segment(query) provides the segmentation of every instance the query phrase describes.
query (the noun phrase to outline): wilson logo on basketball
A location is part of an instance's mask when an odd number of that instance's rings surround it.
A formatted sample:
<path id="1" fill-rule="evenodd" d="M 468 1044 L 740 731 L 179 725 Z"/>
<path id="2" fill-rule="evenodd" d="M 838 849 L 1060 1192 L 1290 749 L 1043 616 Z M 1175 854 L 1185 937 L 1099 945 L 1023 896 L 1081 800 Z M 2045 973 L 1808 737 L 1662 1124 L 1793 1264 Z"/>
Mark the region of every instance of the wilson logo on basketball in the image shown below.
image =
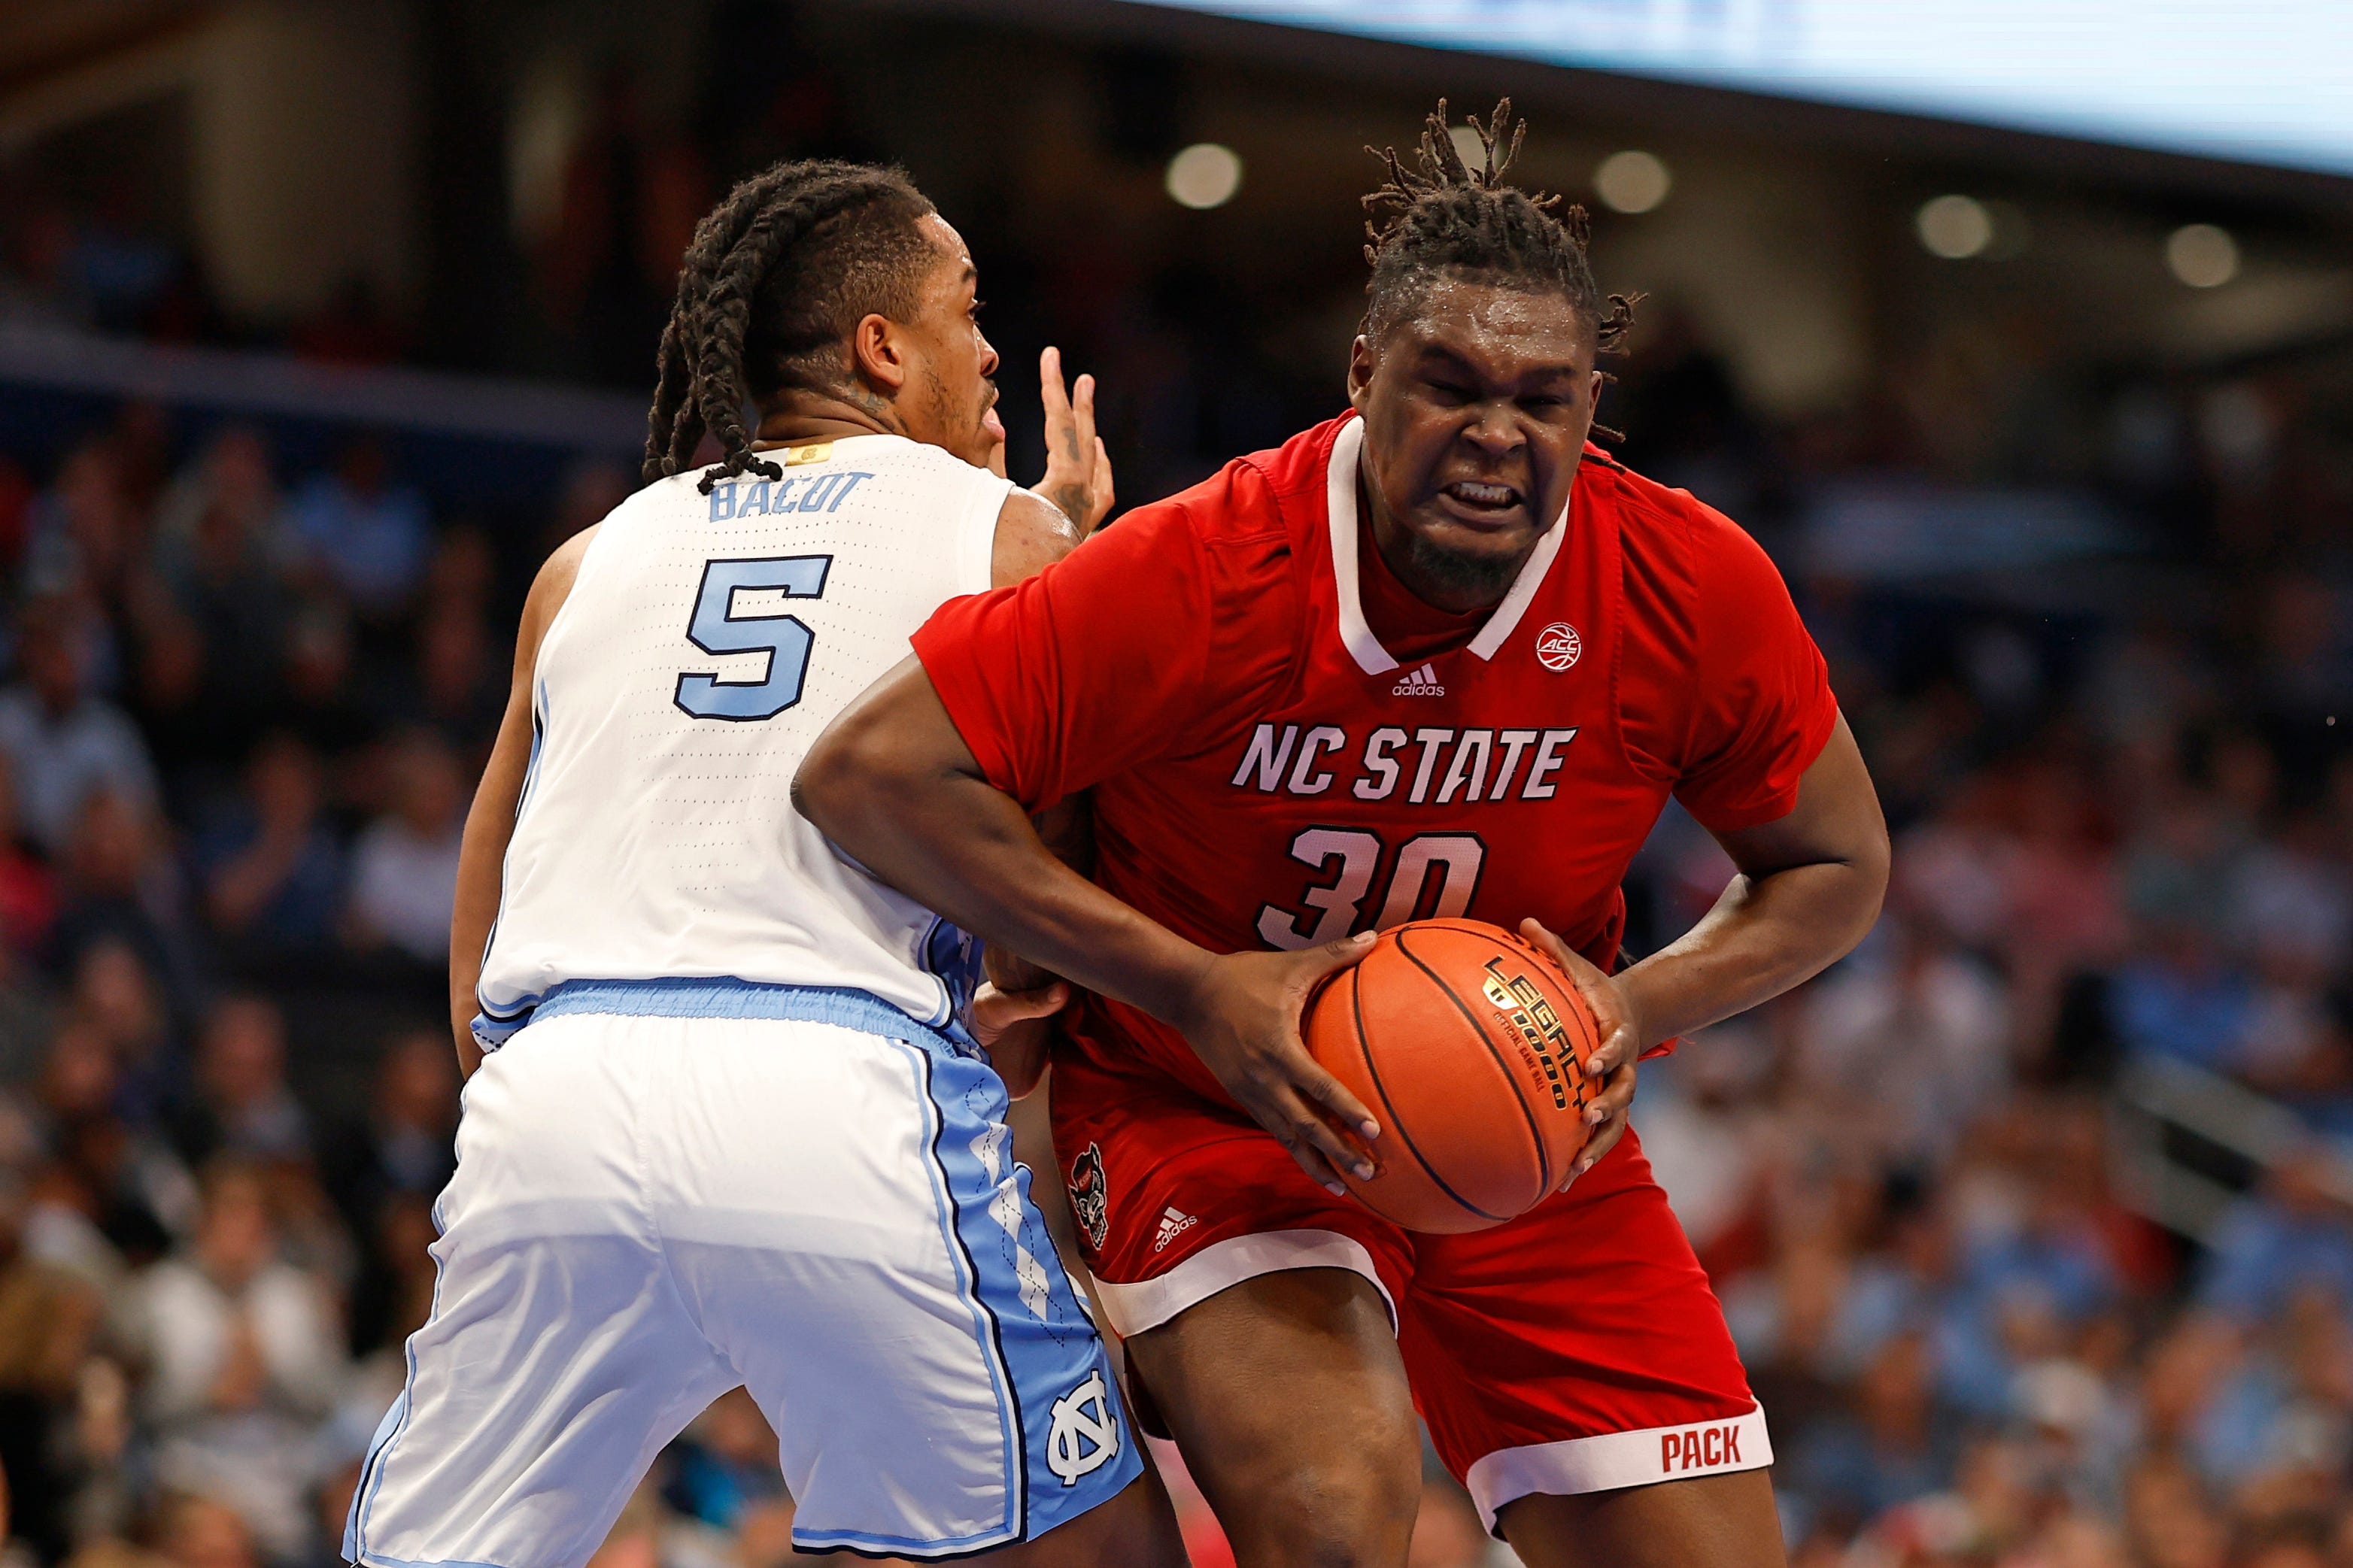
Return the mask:
<path id="1" fill-rule="evenodd" d="M 1577 662 L 1582 651 L 1581 638 L 1577 629 L 1567 622 L 1549 624 L 1538 636 L 1535 646 L 1536 656 L 1544 668 L 1556 672 L 1565 671 Z"/>
<path id="2" fill-rule="evenodd" d="M 1482 988 L 1488 998 L 1505 1016 L 1541 1063 L 1556 1109 L 1567 1109 L 1569 1092 L 1560 1067 L 1561 1057 L 1574 1054 L 1565 1026 L 1534 981 L 1524 974 L 1504 976 L 1500 957 L 1487 964 Z"/>

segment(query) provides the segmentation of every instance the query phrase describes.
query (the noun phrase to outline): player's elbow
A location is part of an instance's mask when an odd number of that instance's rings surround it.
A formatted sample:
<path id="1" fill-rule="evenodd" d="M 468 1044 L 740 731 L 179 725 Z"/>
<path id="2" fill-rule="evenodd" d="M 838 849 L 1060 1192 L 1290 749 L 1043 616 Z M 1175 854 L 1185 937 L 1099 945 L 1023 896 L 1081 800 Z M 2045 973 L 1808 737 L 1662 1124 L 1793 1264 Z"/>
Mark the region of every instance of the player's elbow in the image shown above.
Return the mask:
<path id="1" fill-rule="evenodd" d="M 829 838 L 848 846 L 856 837 L 858 814 L 855 805 L 862 799 L 870 801 L 883 784 L 879 752 L 870 725 L 844 724 L 839 718 L 819 737 L 804 758 L 791 783 L 790 796 L 797 810 Z"/>
<path id="2" fill-rule="evenodd" d="M 1841 922 L 1841 939 L 1838 957 L 1853 949 L 1867 935 L 1880 916 L 1891 879 L 1892 849 L 1884 821 L 1874 810 L 1865 823 L 1858 824 L 1852 844 L 1841 859 L 1847 872 L 1842 911 L 1846 918 Z"/>

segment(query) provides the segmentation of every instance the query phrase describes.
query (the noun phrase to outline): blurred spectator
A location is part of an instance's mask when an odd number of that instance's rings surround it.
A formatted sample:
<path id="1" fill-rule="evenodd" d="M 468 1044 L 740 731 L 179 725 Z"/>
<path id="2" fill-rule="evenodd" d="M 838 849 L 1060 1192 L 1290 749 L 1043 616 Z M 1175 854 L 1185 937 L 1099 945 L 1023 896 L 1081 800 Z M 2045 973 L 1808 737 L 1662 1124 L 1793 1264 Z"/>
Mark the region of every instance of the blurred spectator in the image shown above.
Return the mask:
<path id="1" fill-rule="evenodd" d="M 459 1086 L 453 1047 L 447 1034 L 418 1030 L 396 1037 L 384 1053 L 364 1115 L 343 1127 L 321 1149 L 322 1177 L 356 1235 L 369 1234 L 385 1203 L 397 1196 L 434 1199 L 454 1173 Z"/>
<path id="2" fill-rule="evenodd" d="M 452 746 L 467 755 L 485 754 L 503 715 L 509 682 L 493 654 L 491 638 L 479 611 L 458 603 L 434 608 L 417 628 L 417 662 L 410 721 L 435 728 Z"/>
<path id="3" fill-rule="evenodd" d="M 2195 1475 L 2179 1461 L 2159 1457 L 2141 1465 L 2128 1480 L 2124 1509 L 2126 1537 L 2137 1561 L 2150 1568 L 2224 1568 L 2229 1550 L 2229 1528 Z"/>
<path id="4" fill-rule="evenodd" d="M 1793 1458 L 1790 1467 L 1817 1506 L 1841 1518 L 1849 1529 L 1900 1503 L 1935 1492 L 1948 1481 L 1956 1459 L 1954 1426 L 1936 1409 L 1930 1348 L 1924 1335 L 1906 1331 L 1885 1341 L 1857 1380 L 1852 1415 L 1837 1415 L 1817 1426 Z"/>
<path id="5" fill-rule="evenodd" d="M 1916 1173 L 1890 1178 L 1881 1201 L 1885 1246 L 1858 1260 L 1847 1277 L 1828 1342 L 1830 1369 L 1841 1379 L 1860 1374 L 1891 1339 L 1905 1331 L 1925 1329 L 1937 1321 L 1958 1293 L 1959 1271 L 1957 1249 L 1947 1215 L 1934 1195 L 1923 1191 Z"/>
<path id="6" fill-rule="evenodd" d="M 290 499 L 289 520 L 296 542 L 306 553 L 313 570 L 336 587 L 363 614 L 377 619 L 396 613 L 417 584 L 425 566 L 428 544 L 428 516 L 422 493 L 393 480 L 390 456 L 381 437 L 355 437 L 344 446 L 335 468 L 308 480 Z"/>
<path id="7" fill-rule="evenodd" d="M 167 1500 L 164 1507 L 156 1542 L 163 1563 L 170 1568 L 259 1568 L 253 1531 L 237 1509 L 206 1496 L 183 1494 Z"/>
<path id="8" fill-rule="evenodd" d="M 200 660 L 196 682 L 207 721 L 237 735 L 262 721 L 276 704 L 286 628 L 293 606 L 285 576 L 288 551 L 280 536 L 267 453 L 252 432 L 232 429 L 216 441 L 196 475 L 182 478 L 164 500 L 166 524 L 158 525 L 155 568 L 175 614 L 185 619 Z"/>
<path id="9" fill-rule="evenodd" d="M 378 1422 L 403 1388 L 406 1369 L 404 1348 L 408 1338 L 425 1326 L 432 1310 L 438 1276 L 431 1249 L 439 1234 L 435 1216 L 435 1194 L 402 1193 L 383 1198 L 355 1232 L 368 1248 L 353 1271 L 349 1342 L 354 1353 L 364 1358 L 359 1370 L 367 1397 L 359 1399 L 359 1383 L 346 1408 L 355 1419 L 347 1424 L 354 1452 L 364 1454 Z"/>
<path id="10" fill-rule="evenodd" d="M 1940 1163 L 1951 1154 L 1961 1132 L 1999 1100 L 2010 1079 L 2010 1020 L 2007 994 L 1983 966 L 1939 941 L 1919 921 L 1894 913 L 1883 920 L 1877 961 L 1851 961 L 1808 993 L 1797 1066 L 1799 1087 L 1825 1109 L 1841 1108 L 1849 1135 L 1871 1140 L 1887 1167 L 1915 1168 Z"/>
<path id="11" fill-rule="evenodd" d="M 723 1531 L 734 1531 L 750 1510 L 788 1500 L 778 1467 L 776 1436 L 746 1388 L 738 1387 L 717 1399 L 690 1427 L 681 1444 L 666 1495 L 678 1511 Z"/>
<path id="12" fill-rule="evenodd" d="M 2236 824 L 2219 799 L 2185 794 L 2159 810 L 2150 830 L 2130 849 L 2125 873 L 2126 905 L 2139 928 L 2138 951 L 2116 974 L 2112 1002 L 2116 1033 L 2128 1052 L 2160 1054 L 2221 1071 L 2236 1067 L 2253 999 L 2251 985 L 2222 940 L 2232 868 L 2240 846 Z"/>
<path id="13" fill-rule="evenodd" d="M 215 549 L 233 539 L 238 556 L 252 552 L 269 562 L 282 563 L 291 547 L 280 512 L 281 501 L 266 436 L 251 426 L 233 425 L 216 433 L 198 458 L 174 476 L 158 499 L 153 531 L 158 560 L 168 567 L 187 563 L 198 552 L 197 536 L 208 525 L 216 531 Z"/>
<path id="14" fill-rule="evenodd" d="M 100 1294 L 86 1279 L 29 1254 L 25 1244 L 29 1196 L 15 1173 L 0 1173 L 0 1464 L 10 1481 L 11 1531 L 53 1560 L 71 1546 L 63 1503 L 69 1491 L 69 1476 L 60 1462 L 60 1427 L 73 1408 L 82 1367 L 103 1314 Z"/>
<path id="15" fill-rule="evenodd" d="M 2219 1390 L 2202 1422 L 2193 1449 L 2210 1480 L 2242 1496 L 2252 1489 L 2286 1489 L 2319 1477 L 2317 1503 L 2325 1507 L 2330 1487 L 2353 1456 L 2353 1346 L 2340 1301 L 2325 1289 L 2299 1289 L 2268 1332 L 2256 1342 Z"/>
<path id="16" fill-rule="evenodd" d="M 1771 1151 L 1781 1131 L 1767 1102 L 1777 1063 L 1762 1021 L 1749 1016 L 1714 1026 L 1685 1039 L 1676 1053 L 1672 1073 L 1658 1078 L 1648 1098 L 1641 1134 L 1643 1150 L 1704 1265 L 1719 1277 L 1757 1262 L 1756 1248 L 1761 1244 Z"/>
<path id="17" fill-rule="evenodd" d="M 0 749 L 0 941 L 18 955 L 35 954 L 43 949 L 57 911 L 57 883 L 50 868 L 30 853 L 19 832 L 13 754 Z"/>
<path id="18" fill-rule="evenodd" d="M 36 500 L 30 518 L 25 575 L 27 588 L 37 595 L 85 595 L 111 609 L 123 605 L 132 568 L 142 557 L 144 520 L 129 491 L 132 479 L 122 446 L 94 437 L 77 447 L 61 467 L 50 487 Z"/>
<path id="19" fill-rule="evenodd" d="M 277 1005 L 263 996 L 232 995 L 216 1004 L 200 1037 L 193 1076 L 193 1089 L 174 1107 L 169 1121 L 178 1152 L 191 1166 L 202 1166 L 224 1154 L 252 1162 L 308 1161 L 311 1152 L 310 1121 L 286 1083 L 284 1022 Z"/>
<path id="20" fill-rule="evenodd" d="M 2341 1303 L 2353 1305 L 2353 1223 L 2344 1166 L 2330 1149 L 2315 1144 L 2276 1166 L 2261 1190 L 2239 1201 L 2212 1238 L 2211 1261 L 2198 1290 L 2200 1301 L 2242 1323 L 2254 1324 L 2274 1317 L 2302 1290 L 2321 1289 Z"/>
<path id="21" fill-rule="evenodd" d="M 459 610 L 478 617 L 488 611 L 498 584 L 498 558 L 491 538 L 480 527 L 462 523 L 445 530 L 436 542 L 418 598 L 427 616 Z"/>
<path id="22" fill-rule="evenodd" d="M 220 1163 L 208 1172 L 198 1225 L 188 1249 L 145 1270 L 125 1308 L 122 1332 L 148 1363 L 147 1413 L 159 1433 L 158 1472 L 165 1484 L 229 1503 L 272 1562 L 293 1563 L 307 1549 L 309 1513 L 304 1488 L 311 1424 L 328 1410 L 339 1391 L 343 1364 L 332 1305 L 321 1283 L 277 1260 L 278 1231 L 260 1174 L 250 1167 Z"/>
<path id="23" fill-rule="evenodd" d="M 141 736 L 121 711 L 90 692 L 87 674 L 88 625 L 58 601 L 44 601 L 28 608 L 21 622 L 19 657 L 22 682 L 0 691 L 0 748 L 12 769 L 19 828 L 26 838 L 52 858 L 60 856 L 91 797 L 105 791 L 133 808 L 152 809 L 157 798 L 154 771 Z"/>
<path id="24" fill-rule="evenodd" d="M 134 947 L 120 939 L 109 938 L 93 942 L 83 952 L 73 973 L 72 1004 L 74 1019 L 90 1029 L 107 1048 L 117 1088 L 111 1106 L 143 1126 L 152 1121 L 179 1089 L 180 1068 L 171 1009 L 155 974 Z"/>
<path id="25" fill-rule="evenodd" d="M 244 793 L 197 837 L 191 854 L 214 930 L 231 942 L 261 953 L 297 953 L 329 946 L 343 897 L 343 851 L 324 814 L 324 782 L 317 757 L 301 740 L 281 732 L 264 739 L 247 765 Z"/>
<path id="26" fill-rule="evenodd" d="M 353 634 L 347 617 L 332 605 L 315 601 L 301 606 L 290 625 L 284 670 L 284 704 L 278 721 L 305 742 L 317 756 L 340 761 L 372 737 L 375 726 L 354 694 Z"/>
<path id="27" fill-rule="evenodd" d="M 454 899 L 465 796 L 458 763 L 448 744 L 428 731 L 416 731 L 404 738 L 393 750 L 391 808 L 362 832 L 354 851 L 350 924 L 355 942 L 364 948 L 385 942 L 417 963 L 439 966 L 447 962 L 450 915 Z"/>
<path id="28" fill-rule="evenodd" d="M 540 537 L 534 559 L 543 560 L 565 541 L 603 520 L 638 488 L 635 471 L 609 462 L 589 462 L 577 467 L 569 477 L 559 503 Z"/>
<path id="29" fill-rule="evenodd" d="M 168 1004 L 184 1016 L 200 987 L 174 864 L 164 849 L 162 826 L 148 812 L 109 791 L 92 795 L 86 803 L 70 844 L 63 883 L 64 896 L 51 946 L 58 966 L 77 966 L 90 948 L 107 942 L 124 944 L 164 988 Z"/>
<path id="30" fill-rule="evenodd" d="M 2284 823 L 2274 837 L 2253 845 L 2235 865 L 2227 900 L 2227 931 L 2234 946 L 2265 972 L 2291 984 L 2320 985 L 2344 972 L 2353 957 L 2353 876 L 2334 856 L 2330 824 L 2319 812 L 2300 812 Z"/>
<path id="31" fill-rule="evenodd" d="M 193 1182 L 166 1142 L 116 1114 L 117 1076 L 112 1054 L 98 1031 L 77 1022 L 57 1033 L 37 1087 L 37 1111 L 47 1163 L 35 1189 L 36 1210 L 26 1227 L 41 1256 L 111 1288 L 123 1262 L 146 1262 L 166 1251 L 174 1234 L 192 1223 L 195 1201 Z"/>

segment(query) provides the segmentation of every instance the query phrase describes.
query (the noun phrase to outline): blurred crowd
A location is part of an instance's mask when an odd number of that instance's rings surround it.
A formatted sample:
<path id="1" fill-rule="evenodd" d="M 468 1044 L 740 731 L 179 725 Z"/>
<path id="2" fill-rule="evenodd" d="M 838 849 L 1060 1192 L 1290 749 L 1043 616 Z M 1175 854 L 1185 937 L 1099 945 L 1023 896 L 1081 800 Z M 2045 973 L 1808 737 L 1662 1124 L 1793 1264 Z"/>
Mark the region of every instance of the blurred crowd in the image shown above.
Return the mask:
<path id="1" fill-rule="evenodd" d="M 1755 418 L 1703 331 L 1659 300 L 1603 406 L 1631 465 L 1732 510 L 1783 560 L 1885 799 L 1898 848 L 1888 912 L 1860 951 L 1812 984 L 1645 1068 L 1635 1124 L 1716 1285 L 1769 1415 L 1791 1553 L 1810 1568 L 2353 1568 L 2353 451 L 2339 362 L 2285 359 L 2204 376 L 2038 358 L 2033 318 L 1891 322 L 1876 384 L 1852 407 L 1791 428 Z M 132 404 L 98 413 L 72 445 L 0 458 L 0 1431 L 17 1561 L 94 1568 L 298 1568 L 333 1562 L 356 1468 L 432 1296 L 432 1200 L 449 1172 L 458 1083 L 444 1016 L 442 958 L 462 810 L 503 705 L 519 591 L 540 555 L 628 493 L 627 470 L 584 464 L 536 515 L 486 527 L 408 481 L 397 433 L 349 430 L 323 460 L 290 461 L 277 432 Z M 1140 502 L 1334 411 L 1339 364 L 1287 321 L 1347 316 L 1359 280 L 1347 246 L 1316 310 L 1137 250 L 1092 224 L 1050 234 L 1013 204 L 973 219 L 997 341 L 1017 370 L 1050 340 L 1099 375 L 1124 498 Z M 656 132 L 618 78 L 596 100 L 518 295 L 533 320 L 498 365 L 639 385 L 685 222 L 730 175 L 786 153 L 868 154 L 821 60 L 776 47 L 775 93 L 717 95 L 695 125 Z M 1970 486 L 2072 485 L 2123 521 L 2131 575 L 1835 576 L 1812 498 L 1855 474 Z M 177 340 L 252 342 L 208 303 L 194 265 L 120 203 L 0 202 L 0 314 Z M 599 1568 L 764 1568 L 785 1560 L 790 1512 L 761 1415 L 738 1391 L 664 1456 L 609 1542 Z M 1714 900 L 1730 868 L 1704 833 L 1672 813 L 1629 879 L 1634 947 L 1662 945 Z M 396 321 L 358 287 L 270 341 L 321 358 L 397 360 L 432 323 Z M 1499 1563 L 1457 1489 L 1432 1473 L 1415 1568 Z M 1214 1524 L 1174 1474 L 1200 1568 L 1221 1562 Z M 1023 471 L 1025 374 L 1004 375 Z"/>
<path id="2" fill-rule="evenodd" d="M 263 431 L 235 425 L 184 433 L 154 407 L 125 407 L 36 477 L 6 468 L 0 527 L 7 671 L 0 708 L 0 1449 L 13 1500 L 14 1552 L 37 1559 L 255 1568 L 332 1561 L 359 1456 L 402 1380 L 402 1342 L 431 1302 L 432 1202 L 453 1168 L 458 1079 L 442 1006 L 448 915 L 463 809 L 503 706 L 511 608 L 486 537 L 437 521 L 423 496 L 396 478 L 385 437 L 356 432 L 322 472 L 283 475 Z M 593 521 L 626 478 L 585 469 L 575 490 Z"/>
<path id="3" fill-rule="evenodd" d="M 1698 1037 L 1646 1075 L 1634 1120 L 1715 1285 L 1772 1423 L 1785 1523 L 1797 1562 L 1870 1568 L 2322 1568 L 2353 1563 L 2353 876 L 2352 627 L 2342 574 L 2353 531 L 2353 476 L 2320 419 L 2270 413 L 2263 460 L 2235 473 L 2198 430 L 2194 393 L 2178 395 L 2172 502 L 2191 531 L 2103 578 L 2139 587 L 2070 606 L 2048 582 L 1855 583 L 1809 570 L 1805 531 L 1789 535 L 1787 564 L 1889 811 L 1896 854 L 1887 912 L 1859 951 L 1807 988 Z M 1631 882 L 1641 944 L 1669 941 L 1715 899 L 1731 868 L 1706 836 L 1677 814 L 1651 839 Z M 1637 361 L 1631 443 L 1660 477 L 1758 493 L 1767 473 L 1736 439 L 1677 444 L 1675 405 L 1642 405 L 1643 378 L 1672 368 Z M 2203 391 L 2291 407 L 2292 375 Z"/>
<path id="4" fill-rule="evenodd" d="M 2189 627 L 2157 615 L 2064 619 L 1806 574 L 1792 576 L 1886 798 L 1899 845 L 1889 912 L 1860 952 L 1799 994 L 1700 1037 L 1647 1071 L 1636 1122 L 1718 1288 L 1772 1420 L 1789 1539 L 1805 1563 L 2088 1568 L 2342 1568 L 2353 1555 L 2353 764 L 2329 721 L 2352 649 L 2326 572 L 2274 565 L 2240 574 L 2253 610 Z M 621 470 L 584 466 L 528 541 L 449 521 L 400 477 L 396 442 L 355 431 L 319 472 L 283 472 L 266 431 L 124 405 L 43 471 L 19 470 L 0 524 L 8 675 L 0 700 L 0 1442 L 19 1554 L 98 1568 L 285 1568 L 332 1562 L 360 1456 L 402 1377 L 401 1342 L 429 1309 L 433 1198 L 450 1171 L 457 1077 L 438 1005 L 463 803 L 501 714 L 516 586 L 544 543 L 597 518 L 628 486 Z M 716 1405 L 660 1463 L 607 1551 L 679 1568 L 781 1562 L 790 1515 L 761 1415 L 740 1393 Z M 2196 1224 L 2156 1204 L 2118 1137 L 2119 1090 L 2155 1061 L 2263 1098 L 2255 1142 L 2175 1151 L 2220 1198 Z M 1670 815 L 1630 879 L 1637 947 L 1667 941 L 1714 899 L 1730 868 L 1689 819 Z M 1657 380 L 1695 374 L 1652 357 L 1629 365 L 1630 402 L 1657 411 L 1645 466 L 1725 479 L 1726 445 L 1694 463 Z M 1419 1568 L 1479 1563 L 1488 1552 L 1458 1491 L 1433 1476 Z M 1187 1500 L 1199 1561 L 1219 1562 L 1214 1526 Z"/>

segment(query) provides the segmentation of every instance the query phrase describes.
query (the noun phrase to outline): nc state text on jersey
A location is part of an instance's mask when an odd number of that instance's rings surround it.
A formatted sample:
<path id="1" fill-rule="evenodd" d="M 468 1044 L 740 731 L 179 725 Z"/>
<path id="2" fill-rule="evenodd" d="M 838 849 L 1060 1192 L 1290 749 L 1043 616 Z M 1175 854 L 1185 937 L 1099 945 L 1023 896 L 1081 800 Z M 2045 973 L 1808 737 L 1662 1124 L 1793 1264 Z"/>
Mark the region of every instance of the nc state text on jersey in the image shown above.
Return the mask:
<path id="1" fill-rule="evenodd" d="M 1520 800 L 1550 800 L 1558 787 L 1554 778 L 1565 761 L 1561 752 L 1578 735 L 1578 729 L 1478 729 L 1378 727 L 1359 746 L 1341 726 L 1260 723 L 1254 726 L 1231 780 L 1234 786 L 1299 796 L 1321 796 L 1344 783 L 1356 799 L 1388 800 L 1403 787 L 1409 804 L 1501 801 L 1516 788 Z"/>

